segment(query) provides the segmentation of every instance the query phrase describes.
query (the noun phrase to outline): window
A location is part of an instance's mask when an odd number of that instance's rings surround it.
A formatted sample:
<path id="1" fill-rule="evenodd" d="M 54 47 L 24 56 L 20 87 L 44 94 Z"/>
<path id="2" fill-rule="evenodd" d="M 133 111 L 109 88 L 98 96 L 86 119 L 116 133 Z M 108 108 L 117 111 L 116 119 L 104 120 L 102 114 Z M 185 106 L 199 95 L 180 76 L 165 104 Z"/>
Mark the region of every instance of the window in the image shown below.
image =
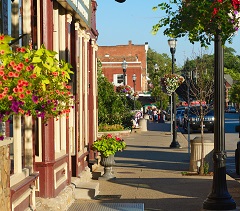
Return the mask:
<path id="1" fill-rule="evenodd" d="M 123 74 L 114 74 L 113 80 L 113 84 L 116 86 L 118 86 L 122 84 L 123 84 Z M 127 77 L 125 77 L 126 83 L 127 85 Z"/>

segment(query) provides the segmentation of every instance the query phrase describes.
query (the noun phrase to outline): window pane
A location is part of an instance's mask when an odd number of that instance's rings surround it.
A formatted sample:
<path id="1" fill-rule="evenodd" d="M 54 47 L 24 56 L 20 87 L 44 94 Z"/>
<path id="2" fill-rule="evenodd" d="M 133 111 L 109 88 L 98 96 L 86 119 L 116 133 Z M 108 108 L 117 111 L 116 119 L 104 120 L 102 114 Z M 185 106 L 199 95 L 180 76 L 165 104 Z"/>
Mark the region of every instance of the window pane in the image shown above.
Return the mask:
<path id="1" fill-rule="evenodd" d="M 122 75 L 117 75 L 117 82 L 118 84 L 123 83 L 123 75 L 121 74 Z"/>

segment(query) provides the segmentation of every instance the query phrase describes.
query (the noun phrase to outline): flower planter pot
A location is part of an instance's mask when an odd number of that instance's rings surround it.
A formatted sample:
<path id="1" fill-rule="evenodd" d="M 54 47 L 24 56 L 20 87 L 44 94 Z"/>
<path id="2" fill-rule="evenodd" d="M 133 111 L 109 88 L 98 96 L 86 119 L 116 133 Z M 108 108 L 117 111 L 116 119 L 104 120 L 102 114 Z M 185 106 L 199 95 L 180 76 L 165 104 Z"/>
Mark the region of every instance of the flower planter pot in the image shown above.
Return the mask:
<path id="1" fill-rule="evenodd" d="M 100 163 L 103 167 L 104 165 L 104 174 L 100 177 L 98 178 L 101 179 L 107 180 L 116 178 L 113 173 L 112 170 L 112 165 L 113 167 L 115 163 L 114 156 L 115 155 L 110 155 L 107 157 L 103 157 L 105 156 L 101 155 L 101 159 Z"/>

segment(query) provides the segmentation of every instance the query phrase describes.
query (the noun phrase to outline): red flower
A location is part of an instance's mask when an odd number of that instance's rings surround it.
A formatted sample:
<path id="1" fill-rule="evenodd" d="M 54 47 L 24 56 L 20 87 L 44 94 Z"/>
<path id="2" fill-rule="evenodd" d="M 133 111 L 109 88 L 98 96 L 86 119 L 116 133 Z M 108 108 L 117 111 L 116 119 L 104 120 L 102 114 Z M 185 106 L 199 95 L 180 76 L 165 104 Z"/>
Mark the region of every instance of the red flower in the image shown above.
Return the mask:
<path id="1" fill-rule="evenodd" d="M 26 49 L 22 47 L 20 50 L 23 54 L 26 50 Z"/>
<path id="2" fill-rule="evenodd" d="M 21 99 L 22 99 L 26 96 L 24 94 L 20 94 L 19 97 Z"/>
<path id="3" fill-rule="evenodd" d="M 14 60 L 13 62 L 12 60 L 9 64 L 10 66 L 14 66 L 15 64 Z"/>
<path id="4" fill-rule="evenodd" d="M 30 65 L 29 67 L 28 65 L 26 68 L 26 71 L 30 71 L 31 69 Z"/>
<path id="5" fill-rule="evenodd" d="M 235 9 L 239 9 L 240 1 L 238 0 L 232 0 L 232 4 L 234 9 L 237 10 Z"/>
<path id="6" fill-rule="evenodd" d="M 15 73 L 14 76 L 15 77 L 19 77 L 19 73 Z"/>
<path id="7" fill-rule="evenodd" d="M 13 72 L 9 72 L 8 75 L 10 77 L 14 77 L 14 73 Z"/>
<path id="8" fill-rule="evenodd" d="M 37 74 L 33 74 L 29 77 L 34 78 L 38 77 L 35 75 Z"/>

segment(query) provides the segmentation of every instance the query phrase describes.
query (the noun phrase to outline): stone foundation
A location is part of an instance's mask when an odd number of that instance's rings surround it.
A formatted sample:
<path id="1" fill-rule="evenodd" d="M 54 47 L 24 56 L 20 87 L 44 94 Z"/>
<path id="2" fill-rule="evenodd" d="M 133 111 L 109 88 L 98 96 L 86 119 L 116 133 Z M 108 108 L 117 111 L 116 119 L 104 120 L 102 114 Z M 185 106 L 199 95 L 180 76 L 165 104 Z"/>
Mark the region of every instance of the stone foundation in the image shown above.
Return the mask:
<path id="1" fill-rule="evenodd" d="M 3 146 L 0 146 L 0 204 L 1 210 L 11 210 L 10 205 L 10 165 L 9 150 L 9 146 L 7 145 Z"/>

